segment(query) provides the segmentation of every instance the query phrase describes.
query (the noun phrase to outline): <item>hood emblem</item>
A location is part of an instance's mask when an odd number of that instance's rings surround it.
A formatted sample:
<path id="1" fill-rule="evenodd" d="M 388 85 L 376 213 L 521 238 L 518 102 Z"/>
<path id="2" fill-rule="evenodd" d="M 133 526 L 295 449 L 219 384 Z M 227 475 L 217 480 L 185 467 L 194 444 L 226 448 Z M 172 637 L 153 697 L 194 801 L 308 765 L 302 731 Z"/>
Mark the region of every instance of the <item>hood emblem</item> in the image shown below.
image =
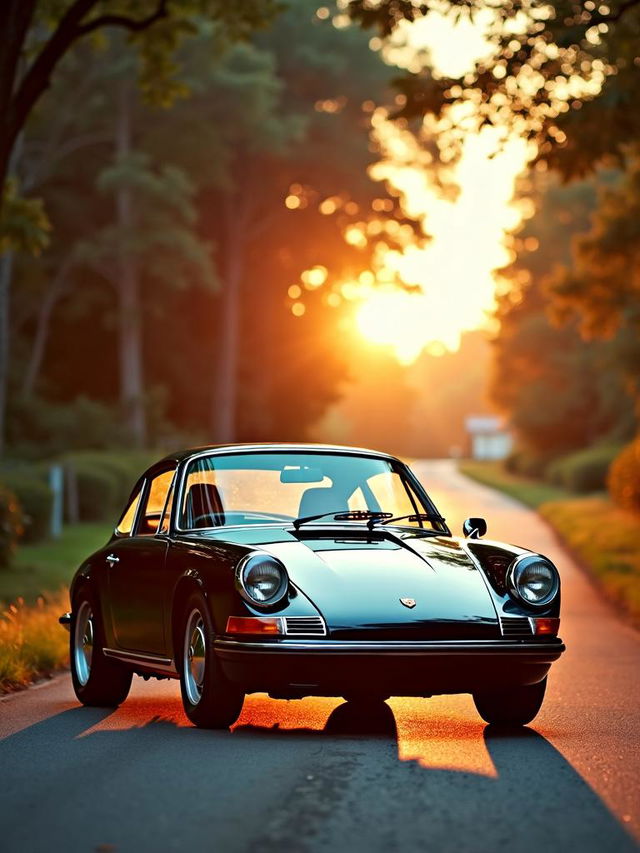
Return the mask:
<path id="1" fill-rule="evenodd" d="M 413 608 L 416 604 L 416 600 L 412 598 L 401 598 L 399 599 L 401 603 L 401 604 L 408 608 Z"/>

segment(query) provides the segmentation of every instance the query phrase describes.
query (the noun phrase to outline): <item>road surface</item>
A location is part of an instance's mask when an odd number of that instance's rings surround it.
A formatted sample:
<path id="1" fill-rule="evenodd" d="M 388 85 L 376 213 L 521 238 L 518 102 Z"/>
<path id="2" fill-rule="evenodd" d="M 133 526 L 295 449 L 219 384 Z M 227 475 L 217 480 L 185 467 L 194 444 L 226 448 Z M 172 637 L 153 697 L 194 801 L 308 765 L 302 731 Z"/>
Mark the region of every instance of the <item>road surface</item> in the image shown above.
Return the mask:
<path id="1" fill-rule="evenodd" d="M 135 681 L 130 699 L 115 712 L 78 707 L 67 675 L 0 702 L 0 849 L 5 853 L 49 851 L 202 851 L 267 853 L 389 851 L 619 851 L 635 850 L 640 833 L 639 688 L 640 638 L 602 601 L 544 523 L 514 501 L 462 478 L 449 462 L 417 462 L 413 466 L 456 531 L 466 515 L 483 515 L 489 519 L 489 536 L 537 549 L 555 559 L 564 581 L 563 635 L 569 650 L 553 668 L 546 702 L 538 718 L 518 736 L 499 736 L 483 725 L 469 696 L 391 700 L 366 719 L 353 713 L 350 705 L 329 698 L 286 702 L 251 696 L 231 733 L 199 731 L 189 727 L 181 709 L 177 682 Z"/>

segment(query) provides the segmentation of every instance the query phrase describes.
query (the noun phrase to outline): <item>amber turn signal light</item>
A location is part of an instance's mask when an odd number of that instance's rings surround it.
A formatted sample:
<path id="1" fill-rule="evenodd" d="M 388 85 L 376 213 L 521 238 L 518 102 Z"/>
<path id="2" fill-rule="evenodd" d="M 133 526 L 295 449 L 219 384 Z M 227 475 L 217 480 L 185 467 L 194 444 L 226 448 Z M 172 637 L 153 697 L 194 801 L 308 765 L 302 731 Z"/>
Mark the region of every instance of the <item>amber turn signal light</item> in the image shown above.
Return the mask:
<path id="1" fill-rule="evenodd" d="M 230 616 L 227 621 L 226 632 L 228 634 L 274 635 L 281 635 L 285 633 L 284 628 L 284 620 L 279 617 L 240 617 Z"/>
<path id="2" fill-rule="evenodd" d="M 557 635 L 559 630 L 560 619 L 556 617 L 542 617 L 538 618 L 531 618 L 532 627 L 535 635 Z"/>

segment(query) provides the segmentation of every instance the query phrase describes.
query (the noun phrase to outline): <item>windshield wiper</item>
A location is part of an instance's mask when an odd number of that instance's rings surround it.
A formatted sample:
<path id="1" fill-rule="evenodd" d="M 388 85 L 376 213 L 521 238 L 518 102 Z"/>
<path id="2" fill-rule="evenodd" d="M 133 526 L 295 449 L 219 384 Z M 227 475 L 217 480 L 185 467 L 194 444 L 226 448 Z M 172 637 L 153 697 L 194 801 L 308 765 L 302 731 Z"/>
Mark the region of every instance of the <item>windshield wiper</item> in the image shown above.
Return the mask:
<path id="1" fill-rule="evenodd" d="M 414 522 L 427 521 L 431 522 L 444 523 L 445 519 L 441 516 L 428 513 L 414 513 L 407 515 L 393 517 L 391 513 L 378 513 L 376 515 L 385 517 L 371 518 L 367 525 L 371 530 L 377 524 L 386 524 L 398 521 L 405 520 Z"/>
<path id="2" fill-rule="evenodd" d="M 315 515 L 307 516 L 298 518 L 293 521 L 293 525 L 296 530 L 303 524 L 324 518 L 330 515 L 334 520 L 341 521 L 369 521 L 369 525 L 376 520 L 382 522 L 392 519 L 392 513 L 367 510 L 352 510 L 346 511 L 341 510 L 337 511 L 331 511 Z"/>

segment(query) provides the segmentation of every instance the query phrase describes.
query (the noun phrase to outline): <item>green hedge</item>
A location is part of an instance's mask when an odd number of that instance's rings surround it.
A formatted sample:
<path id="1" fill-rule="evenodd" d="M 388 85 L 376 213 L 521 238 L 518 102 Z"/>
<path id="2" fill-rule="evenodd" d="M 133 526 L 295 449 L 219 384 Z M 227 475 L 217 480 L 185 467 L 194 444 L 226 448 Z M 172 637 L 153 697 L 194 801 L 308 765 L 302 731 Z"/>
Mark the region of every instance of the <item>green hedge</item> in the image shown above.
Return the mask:
<path id="1" fill-rule="evenodd" d="M 621 507 L 636 512 L 640 512 L 640 436 L 621 450 L 612 464 L 609 472 L 608 487 L 614 502 Z"/>
<path id="2" fill-rule="evenodd" d="M 13 461 L 9 461 L 4 464 L 0 474 L 0 484 L 13 493 L 17 498 L 23 513 L 23 531 L 21 539 L 26 542 L 37 542 L 46 539 L 49 533 L 53 501 L 53 494 L 47 483 L 47 468 L 40 465 Z"/>
<path id="3" fill-rule="evenodd" d="M 511 453 L 505 461 L 505 467 L 507 471 L 514 474 L 535 479 L 542 479 L 548 466 L 553 459 L 553 456 L 524 449 L 517 449 Z"/>
<path id="4" fill-rule="evenodd" d="M 128 498 L 135 483 L 148 466 L 160 456 L 158 452 L 81 451 L 65 455 L 61 460 L 65 468 L 67 477 L 75 481 L 78 501 L 78 521 L 97 521 L 106 520 L 115 523 Z"/>
<path id="5" fill-rule="evenodd" d="M 23 530 L 22 526 L 23 512 L 15 495 L 7 488 L 0 486 L 0 568 L 5 568 L 10 564 Z"/>
<path id="6" fill-rule="evenodd" d="M 577 493 L 587 493 L 601 491 L 606 488 L 608 472 L 612 462 L 620 450 L 620 446 L 612 445 L 601 445 L 585 449 L 556 460 L 547 467 L 546 477 L 550 482 Z"/>

